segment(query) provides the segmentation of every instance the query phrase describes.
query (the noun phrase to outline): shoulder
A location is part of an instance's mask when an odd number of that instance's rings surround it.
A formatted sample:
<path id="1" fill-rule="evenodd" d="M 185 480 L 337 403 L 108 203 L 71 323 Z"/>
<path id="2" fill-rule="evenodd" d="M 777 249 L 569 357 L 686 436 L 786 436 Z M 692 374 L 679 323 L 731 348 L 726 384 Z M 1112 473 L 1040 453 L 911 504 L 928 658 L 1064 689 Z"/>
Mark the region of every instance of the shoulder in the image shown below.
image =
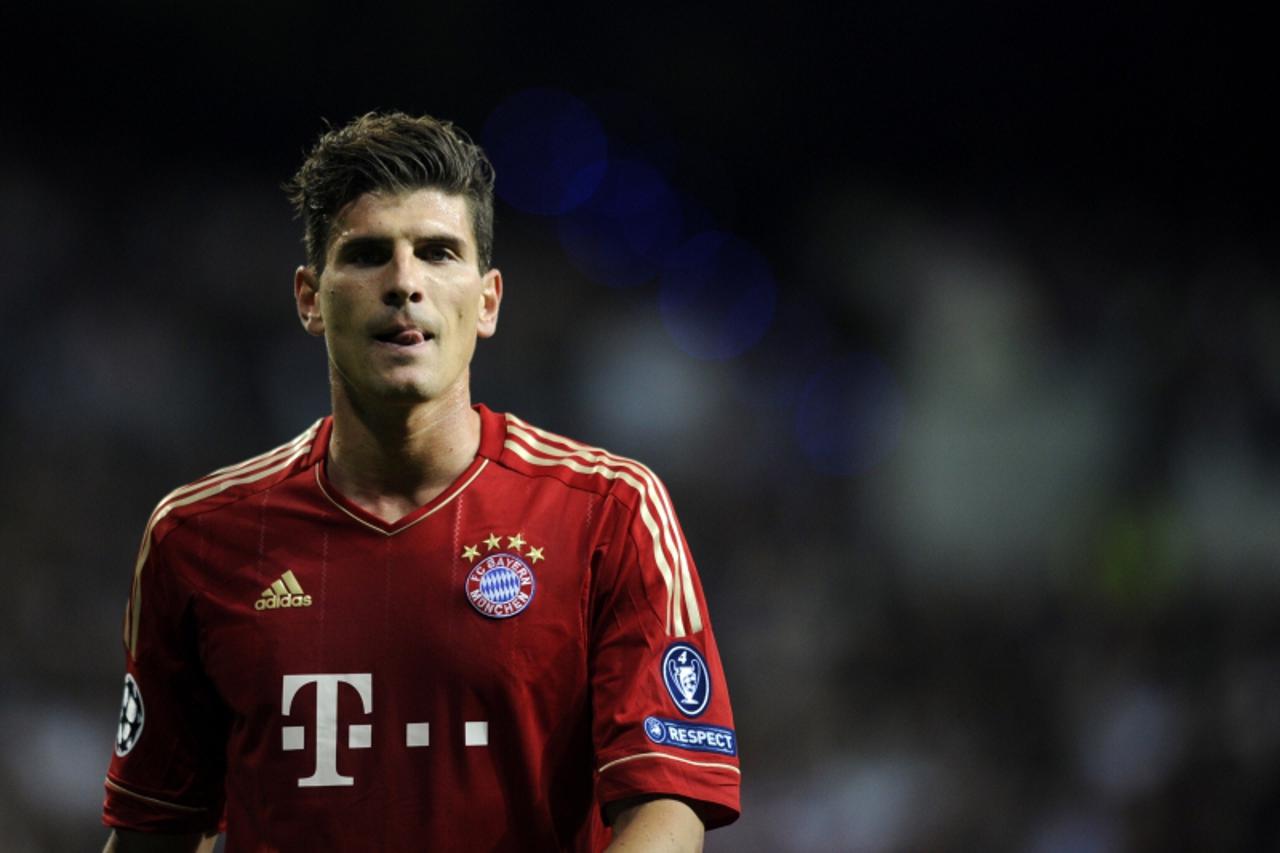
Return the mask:
<path id="1" fill-rule="evenodd" d="M 225 466 L 171 491 L 159 501 L 148 520 L 146 538 L 158 541 L 184 521 L 198 515 L 216 510 L 268 489 L 313 465 L 321 458 L 330 423 L 328 418 L 321 418 L 292 440 L 265 452 L 236 463 Z"/>
<path id="2" fill-rule="evenodd" d="M 666 506 L 669 502 L 665 487 L 660 479 L 650 468 L 638 461 L 537 427 L 510 413 L 488 413 L 494 420 L 493 457 L 500 465 L 524 476 L 557 480 L 568 487 L 613 497 L 632 509 L 648 501 Z"/>
<path id="3" fill-rule="evenodd" d="M 160 553 L 164 538 L 191 518 L 226 507 L 271 487 L 314 465 L 323 456 L 331 421 L 323 417 L 294 439 L 266 452 L 237 463 L 223 467 L 172 491 L 159 502 L 149 518 L 134 566 L 132 587 L 124 624 L 124 643 L 132 657 L 138 657 L 144 585 L 149 589 L 148 601 L 168 576 L 168 572 L 145 571 L 153 556 Z"/>

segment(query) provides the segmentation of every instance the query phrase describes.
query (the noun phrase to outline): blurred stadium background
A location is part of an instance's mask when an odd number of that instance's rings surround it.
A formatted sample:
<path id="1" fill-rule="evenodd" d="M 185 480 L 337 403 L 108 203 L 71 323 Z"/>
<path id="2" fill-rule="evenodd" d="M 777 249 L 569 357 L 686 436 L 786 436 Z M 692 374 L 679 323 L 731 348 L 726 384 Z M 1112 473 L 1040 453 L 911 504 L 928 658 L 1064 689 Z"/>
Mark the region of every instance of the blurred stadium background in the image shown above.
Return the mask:
<path id="1" fill-rule="evenodd" d="M 121 618 L 137 539 L 153 503 L 171 487 L 291 437 L 327 408 L 322 345 L 299 331 L 289 293 L 301 232 L 278 188 L 322 126 L 377 107 L 452 117 L 490 148 L 499 170 L 497 257 L 508 287 L 499 336 L 480 347 L 475 397 L 546 427 L 644 459 L 668 481 L 702 573 L 733 691 L 745 770 L 743 819 L 709 838 L 708 849 L 744 851 L 1012 850 L 1033 853 L 1280 849 L 1280 307 L 1275 196 L 1274 65 L 1249 22 L 1195 11 L 870 2 L 819 13 L 791 5 L 753 13 L 662 3 L 575 11 L 476 4 L 369 9 L 303 3 L 134 3 L 7 12 L 0 142 L 0 254 L 4 468 L 0 672 L 0 818 L 6 851 L 89 850 L 102 843 L 98 811 L 119 698 Z"/>

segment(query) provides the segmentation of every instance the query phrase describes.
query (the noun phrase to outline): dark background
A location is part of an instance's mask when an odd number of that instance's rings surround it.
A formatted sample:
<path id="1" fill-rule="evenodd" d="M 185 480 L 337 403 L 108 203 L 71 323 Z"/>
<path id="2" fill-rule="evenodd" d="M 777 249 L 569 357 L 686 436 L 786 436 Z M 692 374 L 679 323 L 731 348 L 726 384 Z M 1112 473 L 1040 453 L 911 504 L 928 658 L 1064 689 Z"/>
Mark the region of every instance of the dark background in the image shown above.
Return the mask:
<path id="1" fill-rule="evenodd" d="M 612 158 L 645 163 L 679 199 L 679 218 L 626 287 L 609 286 L 580 261 L 610 226 L 594 195 L 572 210 L 536 214 L 509 202 L 522 174 L 500 170 L 496 260 L 508 283 L 501 330 L 476 359 L 476 398 L 541 425 L 643 459 L 668 482 L 705 583 L 734 698 L 744 769 L 744 817 L 707 841 L 720 850 L 1264 850 L 1280 843 L 1280 637 L 1274 615 L 1280 600 L 1280 359 L 1274 109 L 1276 74 L 1260 23 L 1192 8 L 868 2 L 825 12 L 795 4 L 753 10 L 656 4 L 577 10 L 498 5 L 370 7 L 270 2 L 182 5 L 138 2 L 1 12 L 0 251 L 4 475 L 0 521 L 5 586 L 0 599 L 0 818 L 7 850 L 92 849 L 106 835 L 97 818 L 120 694 L 119 626 L 138 538 L 152 505 L 170 488 L 289 439 L 327 409 L 323 348 L 298 330 L 289 291 L 301 233 L 279 189 L 319 130 L 375 107 L 452 118 L 483 142 L 499 108 L 546 96 L 594 115 Z M 681 278 L 680 252 L 706 231 L 729 236 L 744 262 Z"/>

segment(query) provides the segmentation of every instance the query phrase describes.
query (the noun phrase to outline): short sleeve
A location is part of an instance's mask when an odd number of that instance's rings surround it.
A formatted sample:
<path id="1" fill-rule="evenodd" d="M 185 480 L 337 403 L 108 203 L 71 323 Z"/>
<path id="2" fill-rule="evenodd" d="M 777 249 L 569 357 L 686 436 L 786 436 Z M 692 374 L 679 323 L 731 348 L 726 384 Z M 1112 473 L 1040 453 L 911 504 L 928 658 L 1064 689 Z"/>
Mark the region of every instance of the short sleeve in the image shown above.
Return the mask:
<path id="1" fill-rule="evenodd" d="M 602 807 L 611 802 L 643 795 L 669 795 L 695 801 L 708 828 L 730 823 L 738 817 L 740 778 L 738 748 L 729 695 L 700 580 L 664 487 L 650 473 L 634 506 L 614 505 L 618 513 L 610 541 L 594 572 L 591 630 L 591 681 L 598 796 Z"/>
<path id="2" fill-rule="evenodd" d="M 166 565 L 164 543 L 154 542 L 149 530 L 138 562 L 125 621 L 126 671 L 115 745 L 105 782 L 104 823 L 114 828 L 171 833 L 216 830 L 223 812 L 224 753 L 227 733 L 226 712 L 200 665 L 197 625 L 193 617 L 191 593 Z"/>

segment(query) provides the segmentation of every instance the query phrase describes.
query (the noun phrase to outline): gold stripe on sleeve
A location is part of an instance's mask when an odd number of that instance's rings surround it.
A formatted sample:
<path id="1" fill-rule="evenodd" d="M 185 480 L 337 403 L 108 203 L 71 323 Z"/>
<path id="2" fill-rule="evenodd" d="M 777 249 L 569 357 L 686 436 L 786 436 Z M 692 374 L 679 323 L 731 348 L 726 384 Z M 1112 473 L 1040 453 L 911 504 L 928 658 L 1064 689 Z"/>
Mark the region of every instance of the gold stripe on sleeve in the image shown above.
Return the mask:
<path id="1" fill-rule="evenodd" d="M 210 811 L 206 808 L 185 806 L 143 795 L 128 789 L 108 777 L 104 780 L 106 787 L 118 793 L 158 806 L 177 811 L 188 813 L 202 813 Z"/>
<path id="2" fill-rule="evenodd" d="M 740 769 L 732 765 L 716 762 L 702 762 L 658 752 L 647 752 L 616 759 L 601 766 L 597 772 L 602 774 L 608 769 L 620 764 L 640 759 L 651 758 L 661 758 L 694 766 L 713 769 L 727 770 L 736 774 L 741 775 Z"/>
<path id="3" fill-rule="evenodd" d="M 519 428 L 516 433 L 535 434 L 549 441 L 562 443 L 574 449 L 573 453 L 539 442 L 539 447 L 554 455 L 577 455 L 592 461 L 603 461 L 633 471 L 642 479 L 646 487 L 642 494 L 655 505 L 662 523 L 664 544 L 670 553 L 677 568 L 673 568 L 672 606 L 676 611 L 677 627 L 682 625 L 679 615 L 679 601 L 683 601 L 688 612 L 691 632 L 696 633 L 702 630 L 700 611 L 693 588 L 686 550 L 679 533 L 669 496 L 657 476 L 647 467 L 633 460 L 550 433 L 529 424 L 510 414 L 508 418 Z"/>
<path id="4" fill-rule="evenodd" d="M 635 489 L 641 498 L 641 517 L 653 540 L 655 561 L 667 587 L 668 597 L 667 633 L 676 636 L 700 632 L 704 626 L 694 590 L 686 550 L 675 521 L 675 514 L 668 495 L 655 474 L 643 464 L 538 429 L 508 414 L 508 433 L 528 444 L 528 450 L 540 454 L 544 459 L 532 459 L 526 450 L 508 439 L 504 445 L 532 464 L 560 465 L 582 473 L 594 473 L 612 479 L 620 479 Z M 686 632 L 681 603 L 688 614 L 689 632 Z M 571 456 L 593 464 L 588 468 L 572 461 Z M 570 449 L 560 448 L 539 439 L 567 444 Z M 657 523 L 649 512 L 650 506 L 658 515 Z"/>
<path id="5" fill-rule="evenodd" d="M 682 618 L 678 608 L 673 614 L 673 574 L 665 553 L 660 546 L 660 532 L 650 512 L 647 499 L 640 502 L 640 516 L 654 543 L 654 556 L 656 564 L 667 591 L 665 610 L 666 623 L 664 629 L 668 635 L 685 636 Z M 631 486 L 643 495 L 641 484 L 627 472 L 615 470 L 600 464 L 587 466 L 571 459 L 551 459 L 535 456 L 531 451 L 508 438 L 503 445 L 530 464 L 551 467 L 564 467 L 582 474 L 595 474 L 610 479 L 619 479 Z"/>

